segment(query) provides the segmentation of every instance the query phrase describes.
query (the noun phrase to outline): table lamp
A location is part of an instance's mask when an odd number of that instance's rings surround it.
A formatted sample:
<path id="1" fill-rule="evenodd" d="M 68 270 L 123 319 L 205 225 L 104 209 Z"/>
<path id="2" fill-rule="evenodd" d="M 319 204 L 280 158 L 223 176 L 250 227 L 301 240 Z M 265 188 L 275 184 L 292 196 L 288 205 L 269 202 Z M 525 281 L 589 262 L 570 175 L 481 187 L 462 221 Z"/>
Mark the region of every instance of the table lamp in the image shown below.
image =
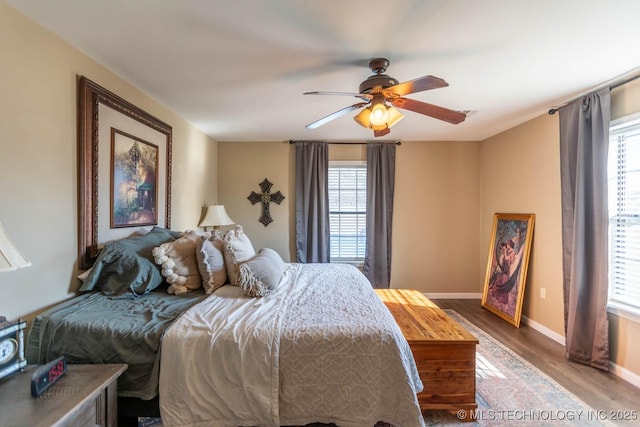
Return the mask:
<path id="1" fill-rule="evenodd" d="M 207 210 L 205 215 L 198 225 L 206 230 L 207 227 L 212 226 L 214 230 L 218 230 L 221 226 L 234 224 L 235 223 L 228 215 L 225 210 L 224 205 L 212 205 L 207 207 Z"/>

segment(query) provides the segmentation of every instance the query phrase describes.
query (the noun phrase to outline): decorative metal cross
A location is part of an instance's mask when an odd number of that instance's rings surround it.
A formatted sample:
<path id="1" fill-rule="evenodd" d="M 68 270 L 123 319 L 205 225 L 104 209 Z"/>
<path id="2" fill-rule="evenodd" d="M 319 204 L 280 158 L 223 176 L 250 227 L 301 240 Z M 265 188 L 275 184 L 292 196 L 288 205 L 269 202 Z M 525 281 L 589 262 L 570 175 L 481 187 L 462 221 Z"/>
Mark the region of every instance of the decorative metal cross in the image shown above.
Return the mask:
<path id="1" fill-rule="evenodd" d="M 272 202 L 279 204 L 286 198 L 278 191 L 270 194 L 270 190 L 273 184 L 266 178 L 259 184 L 262 191 L 262 194 L 255 193 L 253 190 L 247 198 L 253 205 L 259 202 L 262 202 L 262 213 L 259 221 L 266 227 L 269 223 L 274 222 L 270 215 L 269 208 L 269 203 Z"/>

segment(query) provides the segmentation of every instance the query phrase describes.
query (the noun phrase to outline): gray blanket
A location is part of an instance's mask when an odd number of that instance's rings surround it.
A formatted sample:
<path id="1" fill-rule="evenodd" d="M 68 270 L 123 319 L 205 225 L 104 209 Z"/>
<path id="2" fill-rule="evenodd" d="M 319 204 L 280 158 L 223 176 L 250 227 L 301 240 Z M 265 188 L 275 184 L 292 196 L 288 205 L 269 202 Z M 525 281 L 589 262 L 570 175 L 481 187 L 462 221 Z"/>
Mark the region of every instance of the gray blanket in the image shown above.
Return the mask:
<path id="1" fill-rule="evenodd" d="M 144 296 L 134 299 L 112 299 L 100 292 L 85 294 L 73 298 L 50 309 L 36 317 L 29 332 L 27 347 L 27 359 L 30 364 L 47 362 L 64 355 L 70 364 L 94 364 L 127 363 L 128 368 L 118 381 L 118 395 L 150 400 L 158 394 L 159 352 L 162 336 L 170 325 L 187 309 L 203 299 L 205 295 L 201 291 L 182 295 L 172 295 L 162 292 L 151 292 Z"/>

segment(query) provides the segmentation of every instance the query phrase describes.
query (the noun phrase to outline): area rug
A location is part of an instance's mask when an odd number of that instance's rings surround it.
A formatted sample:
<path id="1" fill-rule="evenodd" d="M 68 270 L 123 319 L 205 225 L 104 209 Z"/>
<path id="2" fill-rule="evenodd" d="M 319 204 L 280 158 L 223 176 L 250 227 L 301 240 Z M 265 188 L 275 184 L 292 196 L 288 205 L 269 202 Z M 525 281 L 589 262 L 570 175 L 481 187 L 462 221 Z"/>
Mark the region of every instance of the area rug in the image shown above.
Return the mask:
<path id="1" fill-rule="evenodd" d="M 456 415 L 443 411 L 426 411 L 425 418 L 427 425 L 447 426 L 452 425 L 481 426 L 508 425 L 561 426 L 596 426 L 611 425 L 602 411 L 597 411 L 587 405 L 544 373 L 492 337 L 484 331 L 453 310 L 443 310 L 452 318 L 458 322 L 479 340 L 476 358 L 476 399 L 478 406 L 475 422 L 462 422 Z"/>

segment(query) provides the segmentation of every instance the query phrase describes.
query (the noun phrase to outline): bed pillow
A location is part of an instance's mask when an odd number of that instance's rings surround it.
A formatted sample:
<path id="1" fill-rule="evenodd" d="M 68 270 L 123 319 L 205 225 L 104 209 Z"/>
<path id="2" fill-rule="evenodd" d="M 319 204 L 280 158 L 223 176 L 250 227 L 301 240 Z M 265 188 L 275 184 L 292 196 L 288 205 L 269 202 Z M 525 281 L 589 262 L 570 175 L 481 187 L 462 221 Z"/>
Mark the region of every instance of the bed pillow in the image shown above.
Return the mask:
<path id="1" fill-rule="evenodd" d="M 260 297 L 265 296 L 272 292 L 277 286 L 286 267 L 286 264 L 275 250 L 267 248 L 262 248 L 256 256 L 238 265 L 238 284 L 246 295 L 253 297 Z"/>
<path id="2" fill-rule="evenodd" d="M 206 294 L 211 294 L 217 289 L 225 284 L 227 280 L 227 273 L 224 261 L 224 242 L 220 233 L 214 232 L 210 238 L 204 239 L 199 243 L 196 252 L 196 258 L 204 290 Z"/>
<path id="3" fill-rule="evenodd" d="M 237 272 L 238 264 L 242 262 L 250 259 L 256 255 L 255 249 L 247 235 L 245 234 L 241 225 L 236 225 L 234 229 L 227 232 L 224 237 L 224 259 L 229 281 L 232 285 L 237 285 Z"/>
<path id="4" fill-rule="evenodd" d="M 131 298 L 145 294 L 159 287 L 164 281 L 159 268 L 154 262 L 152 254 L 152 249 L 161 244 L 175 240 L 175 232 L 159 227 L 155 227 L 147 234 L 127 238 L 108 243 L 100 252 L 93 266 L 80 287 L 79 292 L 101 291 L 106 295 L 117 297 L 126 297 Z"/>
<path id="5" fill-rule="evenodd" d="M 197 289 L 202 286 L 202 282 L 196 258 L 196 249 L 203 238 L 194 231 L 188 231 L 181 237 L 171 242 L 164 243 L 153 249 L 153 254 L 155 263 L 162 267 L 161 273 L 170 285 L 167 290 L 168 293 L 177 295 L 186 293 Z"/>

